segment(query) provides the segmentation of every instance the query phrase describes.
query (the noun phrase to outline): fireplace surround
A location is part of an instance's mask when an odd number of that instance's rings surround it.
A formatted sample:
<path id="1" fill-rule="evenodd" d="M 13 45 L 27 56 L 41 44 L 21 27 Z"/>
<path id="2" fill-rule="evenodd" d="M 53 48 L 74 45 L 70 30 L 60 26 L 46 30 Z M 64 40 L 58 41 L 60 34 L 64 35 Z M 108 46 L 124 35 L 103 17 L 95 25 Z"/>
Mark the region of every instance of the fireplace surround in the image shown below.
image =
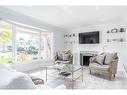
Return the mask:
<path id="1" fill-rule="evenodd" d="M 97 51 L 80 51 L 80 65 L 83 66 L 89 66 L 89 61 L 90 57 L 96 56 L 98 53 Z"/>

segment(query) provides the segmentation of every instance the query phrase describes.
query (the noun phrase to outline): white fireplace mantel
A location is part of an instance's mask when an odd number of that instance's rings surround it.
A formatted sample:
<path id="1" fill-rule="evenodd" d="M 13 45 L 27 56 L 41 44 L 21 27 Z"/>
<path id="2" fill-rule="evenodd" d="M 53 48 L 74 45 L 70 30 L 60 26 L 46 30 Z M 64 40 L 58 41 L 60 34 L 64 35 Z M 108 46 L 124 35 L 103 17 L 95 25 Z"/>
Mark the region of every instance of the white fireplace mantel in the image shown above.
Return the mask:
<path id="1" fill-rule="evenodd" d="M 98 52 L 96 51 L 80 51 L 80 65 L 83 66 L 84 66 L 84 64 L 88 66 L 89 64 L 89 59 L 90 57 L 98 55 Z M 85 58 L 87 59 L 84 59 Z M 84 61 L 85 60 L 87 61 Z"/>
<path id="2" fill-rule="evenodd" d="M 93 56 L 98 55 L 98 51 L 80 51 L 80 55 L 81 54 L 84 56 Z"/>

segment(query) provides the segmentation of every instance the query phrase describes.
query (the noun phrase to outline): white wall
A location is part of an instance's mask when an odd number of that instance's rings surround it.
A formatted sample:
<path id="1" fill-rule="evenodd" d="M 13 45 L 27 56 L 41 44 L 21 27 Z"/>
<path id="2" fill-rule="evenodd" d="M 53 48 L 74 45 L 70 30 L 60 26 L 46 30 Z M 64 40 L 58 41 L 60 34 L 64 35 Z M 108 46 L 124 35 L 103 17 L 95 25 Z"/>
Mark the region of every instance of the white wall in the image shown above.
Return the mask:
<path id="1" fill-rule="evenodd" d="M 53 48 L 54 55 L 57 51 L 60 51 L 64 49 L 64 43 L 63 45 L 64 41 L 64 38 L 63 37 L 64 33 L 60 31 L 56 31 L 55 33 L 54 31 L 53 40 L 54 43 L 53 46 L 54 50 Z"/>
<path id="2" fill-rule="evenodd" d="M 124 53 L 123 51 L 123 58 L 124 66 L 126 69 L 127 72 L 127 47 L 126 45 L 125 52 L 123 49 Z M 127 12 L 126 12 L 123 19 L 122 24 L 123 22 L 126 27 L 127 25 Z M 127 35 L 126 36 L 127 38 Z"/>
<path id="3" fill-rule="evenodd" d="M 113 22 L 115 23 L 110 23 L 98 25 L 91 26 L 78 28 L 76 29 L 74 29 L 65 33 L 66 34 L 70 34 L 75 33 L 76 35 L 76 37 L 74 38 L 72 37 L 74 41 L 75 40 L 76 43 L 74 44 L 70 44 L 70 48 L 71 48 L 74 54 L 76 54 L 77 57 L 78 55 L 77 63 L 79 63 L 79 52 L 82 51 L 96 51 L 101 52 L 103 51 L 103 47 L 105 46 L 104 51 L 114 52 L 118 52 L 118 54 L 120 58 L 120 63 L 124 63 L 122 57 L 123 59 L 122 55 L 123 56 L 127 48 L 126 43 L 127 42 L 111 42 L 107 43 L 107 39 L 109 38 L 113 39 L 111 38 L 119 38 L 123 37 L 127 38 L 127 34 L 126 32 L 118 33 L 112 33 L 108 34 L 107 31 L 112 29 L 114 28 L 118 28 L 118 29 L 122 27 L 122 28 L 127 26 L 121 22 Z M 78 33 L 85 32 L 91 32 L 94 31 L 100 31 L 100 43 L 98 44 L 79 44 L 78 39 Z M 69 45 L 65 45 L 65 49 L 67 49 Z M 73 40 L 72 39 L 65 39 L 65 41 L 69 40 Z"/>

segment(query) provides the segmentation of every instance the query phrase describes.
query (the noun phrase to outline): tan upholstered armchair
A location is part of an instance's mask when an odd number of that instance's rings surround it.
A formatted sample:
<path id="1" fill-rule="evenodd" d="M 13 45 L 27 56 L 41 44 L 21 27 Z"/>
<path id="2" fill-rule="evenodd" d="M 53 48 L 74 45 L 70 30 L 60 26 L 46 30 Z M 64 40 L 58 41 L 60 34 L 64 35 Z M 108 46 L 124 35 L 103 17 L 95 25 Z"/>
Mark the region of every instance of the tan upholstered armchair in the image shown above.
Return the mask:
<path id="1" fill-rule="evenodd" d="M 109 76 L 109 80 L 112 80 L 112 76 L 114 76 L 115 79 L 115 74 L 117 73 L 117 69 L 118 59 L 117 53 L 101 53 L 103 54 L 93 57 L 90 58 L 90 65 L 89 63 L 90 75 L 92 73 L 107 74 Z"/>
<path id="2" fill-rule="evenodd" d="M 64 51 L 60 52 L 57 52 L 55 56 L 55 63 L 61 64 L 59 63 L 66 64 L 73 64 L 73 56 L 71 52 L 69 51 Z"/>

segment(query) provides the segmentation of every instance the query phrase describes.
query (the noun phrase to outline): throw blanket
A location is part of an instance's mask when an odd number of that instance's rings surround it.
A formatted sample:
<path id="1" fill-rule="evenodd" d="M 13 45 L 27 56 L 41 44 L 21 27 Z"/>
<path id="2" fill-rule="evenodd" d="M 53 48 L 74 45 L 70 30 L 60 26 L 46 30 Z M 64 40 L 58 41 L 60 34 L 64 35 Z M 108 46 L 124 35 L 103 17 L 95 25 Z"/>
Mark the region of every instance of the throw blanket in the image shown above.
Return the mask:
<path id="1" fill-rule="evenodd" d="M 14 71 L 15 70 L 9 70 L 5 68 L 0 68 L 0 89 L 34 89 L 35 87 L 35 86 L 30 77 L 23 73 Z"/>

